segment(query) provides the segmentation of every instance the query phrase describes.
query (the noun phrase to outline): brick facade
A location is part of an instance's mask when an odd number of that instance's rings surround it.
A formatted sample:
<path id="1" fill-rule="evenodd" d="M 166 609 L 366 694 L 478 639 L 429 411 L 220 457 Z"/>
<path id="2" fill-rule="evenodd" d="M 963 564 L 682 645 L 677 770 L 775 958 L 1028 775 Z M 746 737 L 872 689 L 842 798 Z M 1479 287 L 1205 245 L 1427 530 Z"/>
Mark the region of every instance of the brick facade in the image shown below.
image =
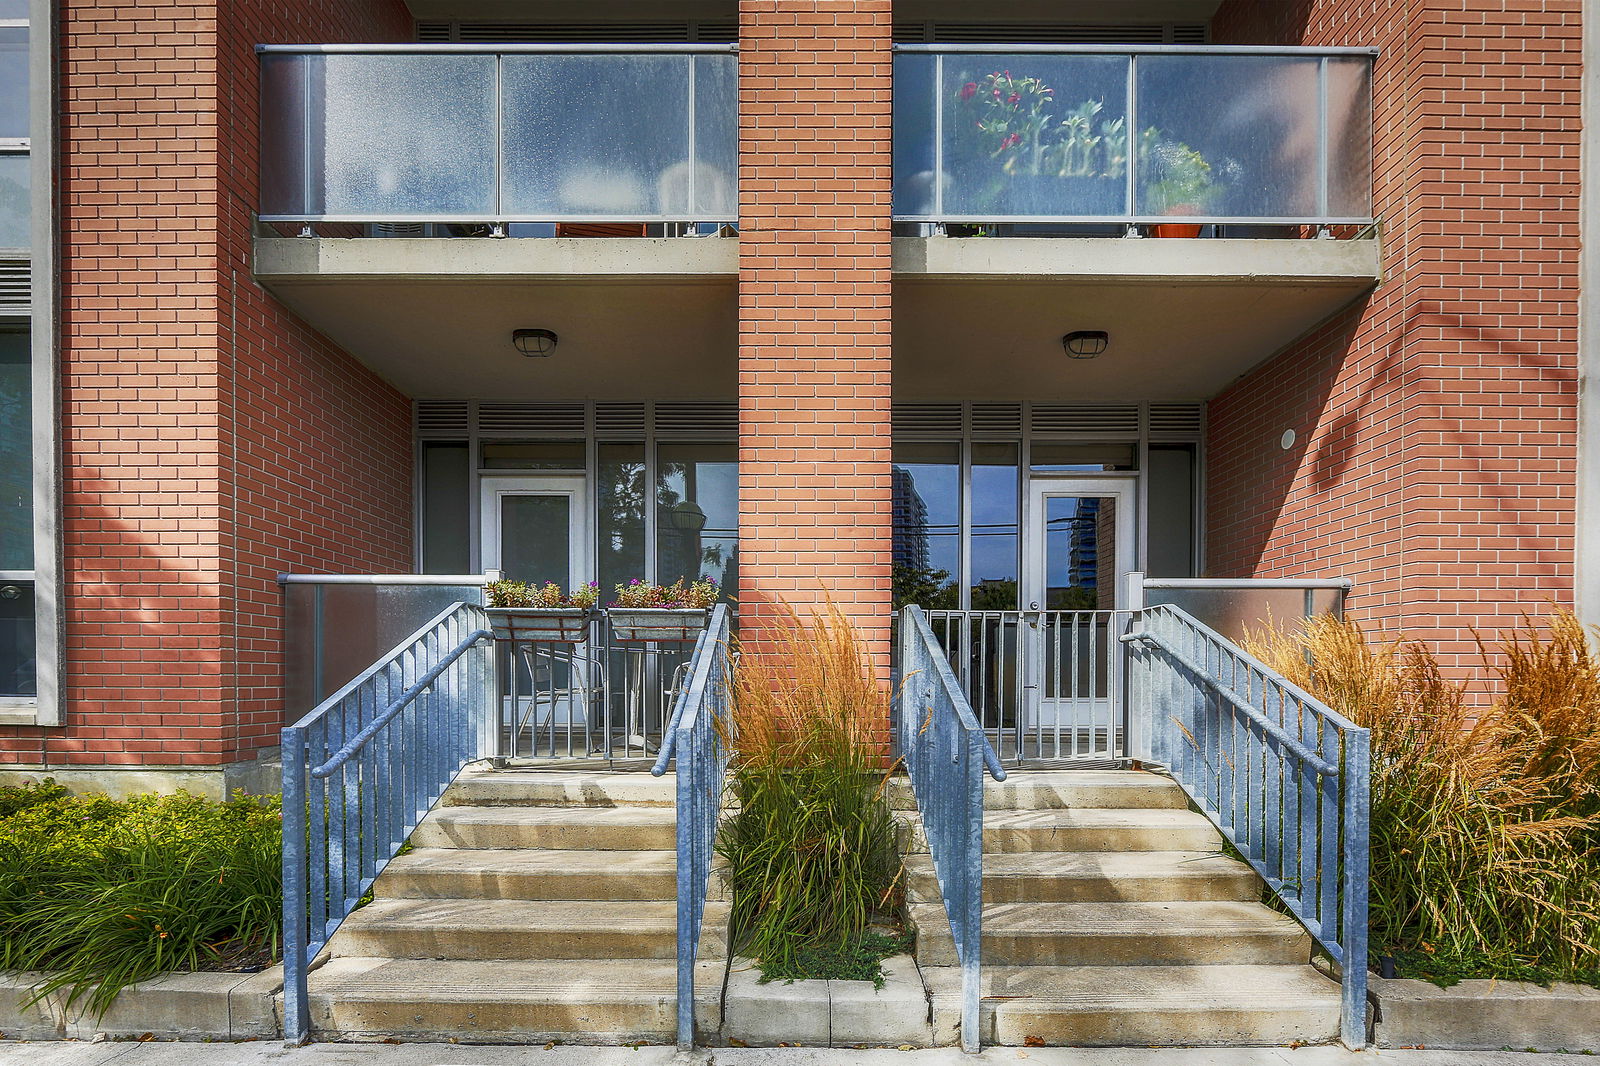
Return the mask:
<path id="1" fill-rule="evenodd" d="M 1325 0 L 1275 4 L 1227 0 L 1212 25 L 1218 43 L 1378 46 L 1374 93 L 1376 211 L 1383 221 L 1384 281 L 1375 292 L 1244 377 L 1212 402 L 1208 418 L 1207 563 L 1212 576 L 1348 576 L 1357 583 L 1352 608 L 1375 626 L 1425 639 L 1462 670 L 1479 661 L 1471 626 L 1492 635 L 1528 612 L 1571 601 L 1574 575 L 1576 429 L 1580 6 L 1577 0 L 1424 0 L 1411 4 Z M 1287 452 L 1277 442 L 1285 428 L 1299 435 Z"/>
<path id="2" fill-rule="evenodd" d="M 287 571 L 409 571 L 411 545 L 409 406 L 404 398 L 278 306 L 251 280 L 250 233 L 256 174 L 257 43 L 277 41 L 405 40 L 410 20 L 401 3 L 188 4 L 63 0 L 60 10 L 61 363 L 66 633 L 64 728 L 0 727 L 0 764 L 219 766 L 272 743 L 281 720 L 278 572 Z"/>
<path id="3" fill-rule="evenodd" d="M 854 618 L 878 663 L 887 666 L 891 552 L 890 397 L 890 195 L 892 35 L 889 0 L 740 0 L 740 274 L 739 278 L 740 516 L 740 603 L 750 617 L 777 597 L 805 610 L 830 595 Z"/>

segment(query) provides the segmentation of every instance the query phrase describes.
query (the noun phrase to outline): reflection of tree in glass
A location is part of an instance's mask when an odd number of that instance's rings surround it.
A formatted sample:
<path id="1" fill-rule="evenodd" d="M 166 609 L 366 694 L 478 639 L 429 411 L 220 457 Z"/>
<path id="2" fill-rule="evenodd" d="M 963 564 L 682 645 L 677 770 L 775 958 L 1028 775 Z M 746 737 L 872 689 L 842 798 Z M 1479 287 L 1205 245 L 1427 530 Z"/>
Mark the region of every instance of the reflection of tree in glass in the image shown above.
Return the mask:
<path id="1" fill-rule="evenodd" d="M 658 464 L 654 492 L 659 536 L 657 577 L 666 584 L 680 577 L 695 581 L 704 575 L 722 579 L 723 588 L 728 588 L 726 569 L 733 554 L 720 538 L 705 544 L 704 511 L 675 486 L 687 483 L 690 463 L 665 462 Z M 647 501 L 645 464 L 641 461 L 611 463 L 611 476 L 604 479 L 599 502 L 599 527 L 603 532 L 599 546 L 598 573 L 611 583 L 643 576 L 645 523 Z"/>
<path id="2" fill-rule="evenodd" d="M 1018 581 L 1009 580 L 986 580 L 973 586 L 971 604 L 974 611 L 993 610 L 1015 610 L 1017 606 Z"/>
<path id="3" fill-rule="evenodd" d="M 934 610 L 953 610 L 959 607 L 957 588 L 948 571 L 929 567 L 918 567 L 896 564 L 891 569 L 893 603 L 896 610 L 911 604 Z"/>
<path id="4" fill-rule="evenodd" d="M 1098 609 L 1098 597 L 1095 589 L 1081 587 L 1051 588 L 1049 598 L 1049 609 L 1060 611 L 1089 611 Z"/>

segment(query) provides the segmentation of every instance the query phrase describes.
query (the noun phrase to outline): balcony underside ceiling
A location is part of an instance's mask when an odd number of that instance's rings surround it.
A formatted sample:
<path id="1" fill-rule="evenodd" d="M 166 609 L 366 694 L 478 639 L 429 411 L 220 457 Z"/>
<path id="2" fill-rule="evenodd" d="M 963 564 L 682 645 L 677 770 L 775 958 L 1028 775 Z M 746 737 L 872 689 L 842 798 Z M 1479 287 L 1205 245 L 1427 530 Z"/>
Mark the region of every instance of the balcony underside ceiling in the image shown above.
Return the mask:
<path id="1" fill-rule="evenodd" d="M 736 393 L 737 242 L 730 239 L 335 240 L 272 238 L 257 241 L 257 279 L 300 316 L 408 395 L 435 398 L 573 399 L 730 398 Z M 1206 398 L 1375 286 L 1379 266 L 1376 241 L 1294 241 L 942 238 L 896 238 L 894 308 L 894 396 L 907 400 L 960 398 L 1102 400 Z M 1094 360 L 1066 359 L 1059 338 L 1071 330 L 1105 330 L 1111 337 L 1106 353 Z M 513 329 L 542 327 L 558 332 L 560 345 L 549 359 L 524 358 L 510 343 Z"/>

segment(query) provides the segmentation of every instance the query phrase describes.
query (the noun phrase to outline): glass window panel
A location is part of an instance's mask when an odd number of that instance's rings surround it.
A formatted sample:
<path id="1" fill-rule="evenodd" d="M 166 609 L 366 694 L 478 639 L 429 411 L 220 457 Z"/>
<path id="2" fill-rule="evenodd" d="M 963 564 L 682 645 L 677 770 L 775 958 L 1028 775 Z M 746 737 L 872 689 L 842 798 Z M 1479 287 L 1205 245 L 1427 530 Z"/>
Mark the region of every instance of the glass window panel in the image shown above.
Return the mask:
<path id="1" fill-rule="evenodd" d="M 894 57 L 893 80 L 892 156 L 893 212 L 895 216 L 937 217 L 935 170 L 936 160 L 935 109 L 939 102 L 935 84 L 935 55 L 901 54 Z"/>
<path id="2" fill-rule="evenodd" d="M 960 447 L 954 443 L 897 443 L 892 471 L 893 513 L 893 550 L 892 571 L 895 608 L 914 603 L 927 608 L 950 609 L 959 608 L 961 492 Z"/>
<path id="3" fill-rule="evenodd" d="M 1328 62 L 1328 103 L 1329 215 L 1336 217 L 1372 217 L 1372 151 L 1370 61 L 1360 57 L 1330 58 Z"/>
<path id="4" fill-rule="evenodd" d="M 31 412 L 32 401 L 30 335 L 24 331 L 0 332 L 0 570 L 33 570 L 33 510 Z"/>
<path id="5" fill-rule="evenodd" d="M 571 498 L 564 495 L 525 494 L 500 496 L 500 567 L 508 579 L 539 584 L 554 581 L 566 589 L 571 579 Z"/>
<path id="6" fill-rule="evenodd" d="M 261 55 L 261 174 L 260 183 L 261 213 L 269 215 L 308 215 L 306 180 L 306 71 L 309 57 L 296 54 L 268 53 Z"/>
<path id="7" fill-rule="evenodd" d="M 31 208 L 29 196 L 30 184 L 30 163 L 28 154 L 20 152 L 0 152 L 0 248 L 25 249 L 31 246 L 30 222 Z"/>
<path id="8" fill-rule="evenodd" d="M 1099 217 L 1124 215 L 1127 195 L 1127 57 L 1079 55 L 945 55 L 942 80 L 935 90 L 943 114 L 945 215 L 985 217 Z"/>
<path id="9" fill-rule="evenodd" d="M 1050 442 L 1034 442 L 1030 451 L 1030 463 L 1034 470 L 1052 472 L 1084 472 L 1137 470 L 1137 446 L 1133 444 L 1085 444 Z"/>
<path id="10" fill-rule="evenodd" d="M 597 579 L 605 602 L 609 602 L 616 586 L 645 576 L 645 532 L 646 482 L 644 445 L 639 443 L 599 444 L 598 451 L 598 530 Z"/>
<path id="11" fill-rule="evenodd" d="M 464 443 L 427 442 L 422 447 L 423 487 L 422 569 L 425 574 L 465 574 L 470 572 L 470 533 L 469 528 L 471 482 L 468 446 Z"/>
<path id="12" fill-rule="evenodd" d="M 29 582 L 0 582 L 0 696 L 36 696 L 36 643 L 34 589 Z"/>
<path id="13" fill-rule="evenodd" d="M 486 441 L 481 444 L 481 463 L 483 468 L 492 469 L 544 470 L 583 471 L 586 466 L 585 445 L 583 441 Z"/>
<path id="14" fill-rule="evenodd" d="M 736 587 L 738 512 L 737 479 L 737 445 L 729 443 L 674 443 L 658 445 L 657 500 L 657 572 L 659 584 L 710 576 L 730 597 Z"/>
<path id="15" fill-rule="evenodd" d="M 1182 578 L 1195 576 L 1194 499 L 1194 447 L 1189 445 L 1171 446 L 1153 446 L 1149 450 L 1147 571 L 1150 577 Z"/>
<path id="16" fill-rule="evenodd" d="M 644 55 L 513 55 L 504 57 L 502 70 L 505 158 L 503 193 L 506 213 L 627 220 L 661 214 L 685 217 L 691 214 L 689 199 L 691 163 L 684 155 L 689 141 L 689 56 Z M 734 177 L 731 169 L 721 176 L 731 187 Z"/>
<path id="17" fill-rule="evenodd" d="M 696 74 L 695 99 L 695 138 L 697 162 L 694 172 L 693 218 L 703 221 L 735 221 L 738 214 L 737 187 L 737 57 L 730 55 L 695 56 Z"/>
<path id="18" fill-rule="evenodd" d="M 0 19 L 7 20 L 19 19 L 24 20 L 29 19 L 29 0 L 0 0 Z"/>
<path id="19" fill-rule="evenodd" d="M 429 214 L 490 216 L 495 208 L 495 57 L 490 55 L 329 55 L 311 56 L 311 109 L 321 122 L 312 132 L 313 181 L 312 213 L 374 215 L 390 219 Z"/>
<path id="20" fill-rule="evenodd" d="M 1114 497 L 1080 496 L 1048 496 L 1045 503 L 1045 609 L 1051 611 L 1106 610 L 1114 608 L 1117 565 L 1115 556 L 1116 502 Z"/>
<path id="21" fill-rule="evenodd" d="M 1020 547 L 1020 474 L 1017 445 L 977 443 L 972 448 L 971 608 L 975 610 L 1009 610 L 1017 608 Z"/>
<path id="22" fill-rule="evenodd" d="M 1236 217 L 1315 217 L 1317 209 L 1319 146 L 1318 60 L 1275 56 L 1207 55 L 1146 55 L 1136 63 L 1139 140 L 1136 211 L 1140 216 L 1201 215 Z"/>
<path id="23" fill-rule="evenodd" d="M 0 27 L 0 138 L 26 138 L 30 136 L 29 117 L 29 64 L 28 29 L 24 27 Z"/>

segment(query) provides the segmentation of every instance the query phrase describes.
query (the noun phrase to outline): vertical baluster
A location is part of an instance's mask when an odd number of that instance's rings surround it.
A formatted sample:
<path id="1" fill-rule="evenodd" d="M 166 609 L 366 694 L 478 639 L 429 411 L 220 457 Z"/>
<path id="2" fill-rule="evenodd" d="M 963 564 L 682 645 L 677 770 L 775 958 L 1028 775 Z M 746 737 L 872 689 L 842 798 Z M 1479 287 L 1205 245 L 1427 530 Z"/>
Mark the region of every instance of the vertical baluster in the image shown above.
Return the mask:
<path id="1" fill-rule="evenodd" d="M 363 879 L 375 879 L 380 865 L 388 856 L 380 851 L 382 844 L 379 837 L 378 806 L 382 794 L 375 779 L 375 768 L 378 749 L 370 740 L 360 754 L 359 786 L 363 813 L 364 857 Z M 362 725 L 363 729 L 375 722 L 382 710 L 374 680 L 363 687 L 367 703 L 367 716 Z"/>
<path id="2" fill-rule="evenodd" d="M 1299 914 L 1308 921 L 1314 916 L 1318 897 L 1318 847 L 1317 843 L 1318 789 L 1319 779 L 1312 766 L 1300 758 L 1296 767 L 1299 821 L 1296 843 L 1298 859 L 1301 904 Z M 1319 752 L 1318 716 L 1302 702 L 1297 700 L 1300 739 L 1303 748 L 1312 753 Z"/>
<path id="3" fill-rule="evenodd" d="M 1339 867 L 1341 854 L 1339 820 L 1341 810 L 1340 781 L 1338 774 L 1321 776 L 1321 809 L 1318 836 L 1320 889 L 1316 917 L 1324 936 L 1331 940 L 1338 918 Z M 1324 764 L 1339 766 L 1341 758 L 1339 731 L 1329 720 L 1320 721 L 1320 753 Z"/>
<path id="4" fill-rule="evenodd" d="M 309 817 L 310 828 L 308 853 L 309 897 L 308 912 L 310 921 L 308 953 L 314 953 L 324 941 L 329 908 L 328 895 L 329 811 L 325 778 L 308 775 Z M 312 768 L 326 761 L 328 750 L 327 737 L 331 712 L 307 728 L 307 765 Z"/>
<path id="5" fill-rule="evenodd" d="M 1339 935 L 1342 971 L 1342 1038 L 1351 1047 L 1364 1046 L 1366 1038 L 1366 1000 L 1368 939 L 1369 877 L 1370 734 L 1364 730 L 1349 730 L 1345 735 L 1342 783 L 1344 788 L 1342 878 L 1341 891 L 1343 898 Z"/>
<path id="6" fill-rule="evenodd" d="M 307 776 L 305 734 L 301 728 L 293 727 L 282 730 L 281 748 L 282 770 L 282 865 L 284 900 L 283 943 L 285 1037 L 292 1042 L 302 1042 L 309 1037 L 310 1024 L 306 982 L 308 929 L 307 901 L 309 857 L 307 853 Z"/>
<path id="7" fill-rule="evenodd" d="M 1283 760 L 1281 747 L 1275 743 L 1269 746 L 1264 745 L 1264 807 L 1263 862 L 1270 874 L 1281 881 L 1282 840 L 1283 836 L 1282 795 Z M 1269 681 L 1265 673 L 1259 673 L 1262 711 L 1279 729 L 1281 737 L 1284 725 L 1282 713 L 1283 699 L 1281 685 Z"/>

